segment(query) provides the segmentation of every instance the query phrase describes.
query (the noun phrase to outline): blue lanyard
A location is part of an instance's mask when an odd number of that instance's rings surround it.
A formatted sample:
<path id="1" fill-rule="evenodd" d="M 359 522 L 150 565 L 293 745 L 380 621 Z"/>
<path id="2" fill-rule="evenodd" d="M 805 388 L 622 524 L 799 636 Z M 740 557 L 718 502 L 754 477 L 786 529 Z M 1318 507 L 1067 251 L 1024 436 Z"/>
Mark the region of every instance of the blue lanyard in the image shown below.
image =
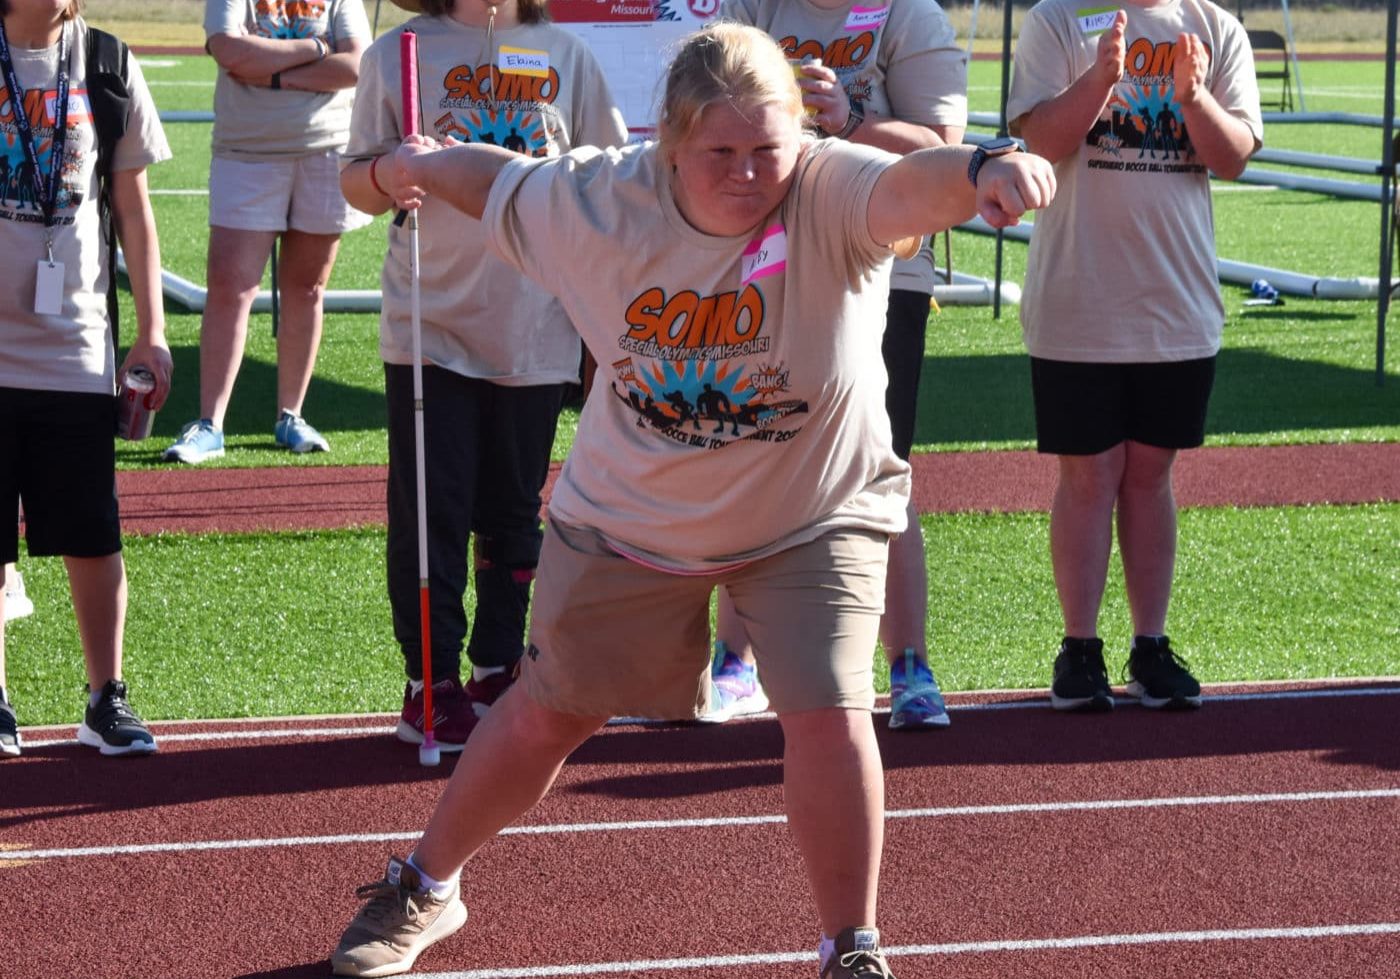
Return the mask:
<path id="1" fill-rule="evenodd" d="M 66 26 L 59 31 L 58 54 L 56 124 L 51 137 L 49 175 L 46 182 L 42 176 L 38 155 L 38 148 L 24 104 L 24 93 L 18 82 L 2 20 L 0 20 L 0 66 L 3 70 L 15 123 L 26 159 L 31 171 L 36 198 L 44 214 L 46 230 L 54 225 L 67 133 L 68 97 L 69 82 L 65 56 Z"/>

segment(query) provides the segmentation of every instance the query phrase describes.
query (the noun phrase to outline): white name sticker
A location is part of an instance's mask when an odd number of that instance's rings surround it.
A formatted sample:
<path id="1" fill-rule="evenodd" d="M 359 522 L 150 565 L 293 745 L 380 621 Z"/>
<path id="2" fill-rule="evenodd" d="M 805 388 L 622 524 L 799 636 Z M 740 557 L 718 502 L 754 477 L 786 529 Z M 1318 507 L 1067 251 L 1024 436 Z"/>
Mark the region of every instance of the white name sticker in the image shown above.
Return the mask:
<path id="1" fill-rule="evenodd" d="M 889 6 L 875 7 L 853 6 L 848 15 L 845 25 L 846 32 L 859 32 L 869 30 L 876 30 L 884 24 L 889 14 Z"/>
<path id="2" fill-rule="evenodd" d="M 525 49 L 502 46 L 499 51 L 498 68 L 504 74 L 517 74 L 543 78 L 549 78 L 549 55 L 547 51 Z"/>
<path id="3" fill-rule="evenodd" d="M 787 241 L 785 227 L 779 224 L 768 227 L 746 247 L 741 260 L 742 281 L 740 285 L 746 285 L 755 279 L 775 275 L 785 271 L 787 255 Z"/>
<path id="4" fill-rule="evenodd" d="M 37 264 L 34 311 L 38 315 L 60 315 L 64 294 L 64 264 L 60 262 L 51 263 L 46 259 L 40 259 Z"/>
<path id="5" fill-rule="evenodd" d="M 1101 34 L 1111 28 L 1120 7 L 1103 7 L 1101 8 L 1087 8 L 1076 11 L 1076 16 L 1081 32 L 1090 36 Z"/>
<path id="6" fill-rule="evenodd" d="M 79 122 L 93 123 L 89 101 L 86 92 L 82 90 L 70 91 L 68 102 L 68 123 L 70 127 Z M 58 113 L 58 101 L 56 91 L 45 93 L 45 111 L 46 119 L 50 125 L 56 124 Z"/>

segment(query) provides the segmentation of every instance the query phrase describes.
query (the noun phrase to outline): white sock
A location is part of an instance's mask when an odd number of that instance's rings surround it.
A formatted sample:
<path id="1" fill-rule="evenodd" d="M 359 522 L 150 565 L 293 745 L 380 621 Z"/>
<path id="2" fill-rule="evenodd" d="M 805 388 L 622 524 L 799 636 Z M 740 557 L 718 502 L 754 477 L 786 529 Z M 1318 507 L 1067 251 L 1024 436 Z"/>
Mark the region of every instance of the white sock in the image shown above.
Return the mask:
<path id="1" fill-rule="evenodd" d="M 488 677 L 506 672 L 507 667 L 501 666 L 491 667 L 473 666 L 473 679 L 478 682 L 482 681 Z"/>
<path id="2" fill-rule="evenodd" d="M 424 681 L 420 679 L 418 680 L 410 680 L 410 693 L 413 697 L 419 694 L 424 690 Z"/>
<path id="3" fill-rule="evenodd" d="M 440 900 L 446 898 L 456 890 L 460 876 L 460 870 L 446 881 L 440 881 L 427 874 L 415 861 L 413 855 L 409 855 L 406 862 L 419 874 L 423 889 L 435 898 Z"/>
<path id="4" fill-rule="evenodd" d="M 824 971 L 829 961 L 835 952 L 835 943 L 834 939 L 829 938 L 823 933 L 820 940 L 818 952 L 819 952 L 819 968 Z"/>

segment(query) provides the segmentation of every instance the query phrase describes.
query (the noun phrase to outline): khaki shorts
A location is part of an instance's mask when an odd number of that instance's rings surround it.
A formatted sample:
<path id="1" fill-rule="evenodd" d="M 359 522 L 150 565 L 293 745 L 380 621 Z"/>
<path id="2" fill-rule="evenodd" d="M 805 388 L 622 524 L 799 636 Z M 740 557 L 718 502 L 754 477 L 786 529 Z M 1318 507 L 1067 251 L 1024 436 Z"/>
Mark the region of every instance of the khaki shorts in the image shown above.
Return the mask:
<path id="1" fill-rule="evenodd" d="M 615 554 L 594 533 L 551 523 L 546 533 L 535 583 L 529 644 L 520 675 L 529 695 L 541 705 L 560 712 L 593 717 L 626 715 L 678 719 L 693 718 L 709 708 L 709 602 L 713 589 L 724 584 L 754 645 L 764 689 L 779 714 L 831 707 L 871 710 L 874 704 L 872 663 L 883 606 L 888 536 L 868 531 L 840 530 L 737 569 L 710 575 L 679 575 L 651 569 Z"/>
<path id="2" fill-rule="evenodd" d="M 293 230 L 310 234 L 333 235 L 363 227 L 373 218 L 353 208 L 344 200 L 339 183 L 339 153 L 333 149 L 284 160 L 250 162 L 223 157 L 212 158 L 210 173 L 210 225 L 238 230 L 273 232 Z"/>

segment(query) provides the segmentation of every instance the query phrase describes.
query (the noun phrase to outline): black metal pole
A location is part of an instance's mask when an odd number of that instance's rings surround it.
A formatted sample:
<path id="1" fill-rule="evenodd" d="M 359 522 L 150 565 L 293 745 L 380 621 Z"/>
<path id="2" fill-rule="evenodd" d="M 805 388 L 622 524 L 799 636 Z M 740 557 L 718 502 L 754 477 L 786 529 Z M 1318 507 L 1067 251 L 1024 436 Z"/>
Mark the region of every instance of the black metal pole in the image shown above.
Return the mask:
<path id="1" fill-rule="evenodd" d="M 1381 236 L 1379 287 L 1377 318 L 1376 382 L 1379 387 L 1384 384 L 1385 327 L 1390 301 L 1393 265 L 1393 240 L 1391 223 L 1394 219 L 1395 179 L 1395 93 L 1397 46 L 1397 20 L 1400 0 L 1389 0 L 1387 21 L 1386 62 L 1384 97 L 1384 141 L 1382 149 Z"/>
<path id="2" fill-rule="evenodd" d="M 1004 5 L 1001 76 L 1001 89 L 999 114 L 1000 122 L 998 136 L 1008 136 L 1007 103 L 1009 91 L 1011 60 L 1012 12 L 1012 0 L 1005 0 Z M 995 265 L 993 307 L 994 319 L 999 319 L 1001 314 L 1001 293 L 1003 277 L 1004 235 L 1002 229 L 997 229 L 995 247 Z"/>

